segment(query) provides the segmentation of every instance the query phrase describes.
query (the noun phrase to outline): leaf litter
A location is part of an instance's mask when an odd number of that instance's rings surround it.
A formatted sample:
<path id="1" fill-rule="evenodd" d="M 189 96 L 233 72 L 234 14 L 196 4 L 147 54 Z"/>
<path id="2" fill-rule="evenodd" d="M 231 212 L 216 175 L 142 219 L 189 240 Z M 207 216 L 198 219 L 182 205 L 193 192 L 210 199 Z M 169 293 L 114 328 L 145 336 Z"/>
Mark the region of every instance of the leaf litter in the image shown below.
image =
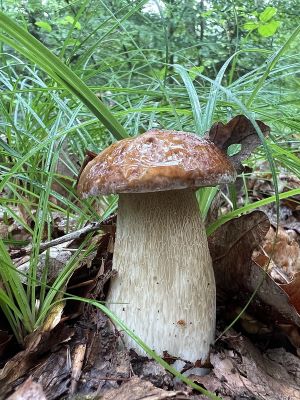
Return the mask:
<path id="1" fill-rule="evenodd" d="M 274 208 L 270 207 L 232 220 L 220 227 L 209 239 L 217 284 L 217 314 L 218 320 L 217 333 L 218 339 L 213 347 L 207 375 L 203 376 L 198 366 L 188 365 L 178 360 L 174 363 L 186 376 L 225 399 L 300 399 L 300 366 L 298 354 L 300 347 L 300 311 L 299 226 L 298 199 L 293 199 L 279 205 L 283 215 L 276 240 L 274 225 Z M 6 326 L 1 326 L 1 343 L 0 398 L 25 399 L 35 390 L 41 390 L 39 398 L 55 399 L 66 398 L 89 398 L 129 400 L 141 399 L 152 400 L 169 399 L 204 399 L 205 397 L 175 379 L 154 361 L 128 350 L 123 346 L 122 335 L 101 311 L 89 305 L 75 302 L 69 302 L 57 308 L 44 328 L 27 337 L 25 349 L 19 352 L 9 349 L 9 357 L 5 352 L 5 344 L 12 341 Z M 108 222 L 105 234 L 93 234 L 98 250 L 87 260 L 83 260 L 69 281 L 67 289 L 69 293 L 104 301 L 109 280 L 115 273 L 112 269 L 112 258 L 115 223 L 114 219 Z M 226 124 L 218 123 L 211 128 L 208 136 L 225 151 L 231 144 L 241 144 L 241 151 L 231 157 L 238 169 L 242 170 L 241 163 L 260 143 L 252 124 L 245 116 L 237 116 Z M 20 235 L 15 237 L 28 240 L 28 234 L 18 226 L 10 227 L 0 219 L 0 226 L 3 236 Z M 253 196 L 260 196 L 262 191 L 272 191 L 272 185 L 262 186 L 253 173 Z M 64 247 L 77 248 L 82 239 L 78 237 Z M 257 121 L 264 135 L 268 135 L 270 130 L 263 122 Z M 17 263 L 22 257 L 20 250 L 10 249 Z M 256 294 L 244 313 L 239 314 L 255 290 Z M 234 326 L 221 335 L 230 322 L 238 316 L 238 321 Z M 282 191 L 288 185 L 282 177 Z M 60 251 L 55 247 L 50 245 L 53 254 Z M 60 236 L 63 224 L 59 217 L 55 220 L 60 222 Z M 91 153 L 87 156 L 91 158 L 95 155 Z M 175 362 L 169 357 L 169 362 Z"/>

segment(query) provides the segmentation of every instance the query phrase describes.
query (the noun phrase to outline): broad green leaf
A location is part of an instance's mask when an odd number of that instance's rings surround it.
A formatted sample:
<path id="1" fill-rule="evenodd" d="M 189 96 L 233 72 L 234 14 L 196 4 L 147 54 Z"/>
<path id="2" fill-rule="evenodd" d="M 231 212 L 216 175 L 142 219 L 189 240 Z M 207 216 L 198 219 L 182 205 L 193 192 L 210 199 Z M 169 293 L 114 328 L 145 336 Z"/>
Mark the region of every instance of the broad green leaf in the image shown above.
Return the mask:
<path id="1" fill-rule="evenodd" d="M 238 154 L 241 150 L 241 146 L 242 148 L 241 144 L 231 144 L 227 149 L 227 154 L 228 156 L 232 156 Z"/>
<path id="2" fill-rule="evenodd" d="M 264 11 L 263 12 L 259 14 L 259 20 L 262 22 L 267 22 L 277 13 L 277 9 L 274 7 L 266 7 Z"/>
<path id="3" fill-rule="evenodd" d="M 248 21 L 250 22 L 246 22 L 243 26 L 243 29 L 250 31 L 254 30 L 254 29 L 258 28 L 259 24 L 256 22 Z"/>
<path id="4" fill-rule="evenodd" d="M 204 66 L 195 67 L 197 66 L 190 68 L 189 71 L 189 75 L 192 80 L 194 80 L 198 75 L 199 74 L 203 73 L 204 70 Z"/>
<path id="5" fill-rule="evenodd" d="M 258 31 L 260 35 L 264 37 L 268 37 L 273 36 L 276 32 L 281 23 L 279 21 L 273 20 L 266 24 L 263 24 L 258 27 Z"/>
<path id="6" fill-rule="evenodd" d="M 205 18 L 206 17 L 210 17 L 212 15 L 213 11 L 212 9 L 207 11 L 201 12 L 201 17 Z"/>
<path id="7" fill-rule="evenodd" d="M 61 20 L 60 23 L 63 25 L 71 24 L 72 26 L 74 23 L 74 18 L 71 16 L 67 16 Z M 81 24 L 77 21 L 74 26 L 79 30 L 81 29 Z"/>
<path id="8" fill-rule="evenodd" d="M 39 21 L 35 22 L 35 25 L 39 27 L 43 30 L 48 31 L 46 32 L 51 32 L 52 30 L 52 28 L 50 24 L 44 21 Z"/>

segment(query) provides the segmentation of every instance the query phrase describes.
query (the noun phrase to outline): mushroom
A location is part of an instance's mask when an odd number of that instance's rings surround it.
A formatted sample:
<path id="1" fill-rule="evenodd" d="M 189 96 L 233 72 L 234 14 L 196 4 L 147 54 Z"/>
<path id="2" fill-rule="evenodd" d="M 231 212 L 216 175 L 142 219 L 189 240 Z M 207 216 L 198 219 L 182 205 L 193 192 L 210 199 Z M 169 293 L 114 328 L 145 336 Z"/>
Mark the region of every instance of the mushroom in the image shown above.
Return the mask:
<path id="1" fill-rule="evenodd" d="M 112 281 L 107 301 L 110 309 L 140 338 L 159 354 L 166 351 L 173 356 L 193 362 L 206 359 L 209 353 L 210 346 L 214 339 L 215 323 L 216 293 L 214 275 L 204 225 L 200 215 L 194 189 L 201 187 L 233 182 L 236 176 L 236 171 L 227 157 L 214 143 L 190 133 L 161 130 L 151 130 L 137 137 L 122 140 L 113 144 L 103 151 L 86 166 L 79 178 L 78 189 L 83 198 L 92 195 L 119 193 L 119 200 L 116 238 L 113 260 L 113 266 L 118 272 L 117 277 Z M 142 354 L 141 350 L 131 338 L 126 337 L 127 345 Z"/>

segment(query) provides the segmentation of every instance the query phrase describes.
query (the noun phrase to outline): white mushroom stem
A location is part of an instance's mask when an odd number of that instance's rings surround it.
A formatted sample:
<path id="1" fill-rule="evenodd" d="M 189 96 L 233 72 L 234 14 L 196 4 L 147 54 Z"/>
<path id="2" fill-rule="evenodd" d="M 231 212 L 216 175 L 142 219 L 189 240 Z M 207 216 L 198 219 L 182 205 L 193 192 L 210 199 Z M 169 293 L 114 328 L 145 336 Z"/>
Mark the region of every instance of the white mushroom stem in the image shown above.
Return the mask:
<path id="1" fill-rule="evenodd" d="M 118 276 L 113 280 L 108 298 L 108 303 L 127 303 L 125 304 L 109 304 L 109 308 L 133 331 L 149 346 L 161 355 L 165 350 L 171 355 L 193 362 L 200 359 L 204 360 L 208 356 L 210 345 L 214 339 L 215 325 L 215 280 L 204 227 L 200 214 L 194 191 L 190 190 L 171 191 L 120 195 L 115 248 L 113 262 L 114 267 L 118 272 Z M 128 346 L 143 354 L 138 345 L 130 338 L 126 336 L 125 340 Z"/>

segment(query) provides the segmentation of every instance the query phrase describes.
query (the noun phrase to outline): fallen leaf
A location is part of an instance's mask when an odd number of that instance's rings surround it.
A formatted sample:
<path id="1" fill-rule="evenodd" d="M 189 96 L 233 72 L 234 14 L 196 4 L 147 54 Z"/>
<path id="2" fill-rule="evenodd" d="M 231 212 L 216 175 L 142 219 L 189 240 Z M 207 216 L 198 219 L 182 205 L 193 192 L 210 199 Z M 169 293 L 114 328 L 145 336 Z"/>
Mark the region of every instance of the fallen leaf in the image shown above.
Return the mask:
<path id="1" fill-rule="evenodd" d="M 290 283 L 286 284 L 283 284 L 279 285 L 288 295 L 290 304 L 295 307 L 300 316 L 300 272 L 299 272 L 294 275 L 293 279 Z"/>
<path id="2" fill-rule="evenodd" d="M 57 346 L 61 343 L 67 341 L 74 334 L 74 330 L 65 325 L 58 325 L 55 329 L 50 332 L 42 332 L 36 331 L 34 332 L 26 338 L 26 349 L 18 353 L 9 360 L 0 371 L 0 398 L 4 398 L 9 395 L 15 386 L 17 386 L 17 380 L 30 371 L 30 369 L 38 364 L 42 355 L 50 351 L 53 346 Z"/>
<path id="3" fill-rule="evenodd" d="M 261 353 L 248 339 L 238 334 L 231 329 L 223 340 L 222 348 L 219 352 L 214 351 L 211 356 L 210 360 L 214 368 L 210 374 L 202 377 L 197 376 L 197 382 L 201 384 L 208 390 L 219 393 L 224 400 L 237 399 L 252 399 L 293 400 L 300 399 L 300 361 L 298 357 L 286 351 L 282 348 L 278 349 L 269 349 L 265 353 Z"/>
<path id="4" fill-rule="evenodd" d="M 296 273 L 300 271 L 300 246 L 294 238 L 294 231 L 289 232 L 278 226 L 277 236 L 275 229 L 271 227 L 262 243 L 262 248 L 254 258 L 256 262 L 260 255 L 260 260 L 259 264 L 264 268 L 269 262 L 269 257 L 271 257 L 272 262 L 268 271 L 272 277 L 276 280 L 276 274 L 282 274 L 285 278 L 283 282 L 280 278 L 278 283 L 286 283 L 291 280 Z M 265 255 L 265 260 L 264 264 L 260 264 L 263 262 L 261 255 Z M 274 267 L 275 269 L 273 274 Z"/>
<path id="5" fill-rule="evenodd" d="M 268 231 L 270 226 L 267 216 L 262 211 L 255 211 L 246 215 L 233 219 L 222 226 L 213 233 L 208 239 L 209 247 L 214 269 L 217 287 L 228 292 L 238 292 L 242 286 L 248 287 L 249 273 L 252 264 L 251 257 L 253 251 L 260 243 Z"/>
<path id="6" fill-rule="evenodd" d="M 35 382 L 30 378 L 28 378 L 17 390 L 15 393 L 10 396 L 9 396 L 7 400 L 46 400 L 46 397 L 44 393 L 41 385 Z"/>
<path id="7" fill-rule="evenodd" d="M 99 310 L 88 305 L 81 319 L 81 323 L 77 329 L 77 334 L 82 343 L 86 343 L 85 358 L 81 376 L 77 386 L 78 393 L 90 393 L 96 390 L 99 395 L 112 388 L 119 388 L 118 382 L 130 379 L 131 373 L 131 369 L 129 357 L 127 350 L 120 350 L 118 344 L 121 334 L 112 325 L 108 317 Z M 84 330 L 80 325 L 85 326 Z"/>
<path id="8" fill-rule="evenodd" d="M 243 170 L 241 162 L 249 157 L 255 148 L 259 146 L 261 142 L 254 127 L 248 118 L 243 115 L 237 115 L 226 124 L 219 122 L 215 123 L 211 128 L 208 134 L 209 139 L 213 141 L 218 147 L 225 151 L 233 144 L 241 144 L 241 150 L 230 158 L 239 173 Z M 266 136 L 270 133 L 270 128 L 261 121 L 256 121 L 262 132 Z"/>
<path id="9" fill-rule="evenodd" d="M 85 343 L 81 344 L 80 342 L 79 344 L 75 346 L 73 354 L 72 364 L 71 383 L 69 390 L 69 396 L 74 395 L 77 389 L 78 382 L 80 378 L 85 357 L 86 349 L 87 347 Z"/>
<path id="10" fill-rule="evenodd" d="M 57 400 L 62 398 L 66 398 L 70 385 L 70 378 L 71 374 L 70 365 L 70 351 L 69 346 L 62 345 L 59 350 L 53 351 L 45 357 L 40 359 L 39 362 L 35 364 L 35 369 L 30 371 L 32 378 L 42 385 L 47 400 Z"/>
<path id="11" fill-rule="evenodd" d="M 128 382 L 124 383 L 117 389 L 112 389 L 106 392 L 101 398 L 101 400 L 142 400 L 154 400 L 175 399 L 180 396 L 180 399 L 188 399 L 186 392 L 170 391 L 166 391 L 162 389 L 157 388 L 149 382 L 143 380 L 138 377 L 132 377 Z"/>
<path id="12" fill-rule="evenodd" d="M 98 154 L 87 149 L 86 152 L 85 157 L 79 171 L 76 182 L 76 188 L 78 183 L 78 182 L 82 172 L 87 164 L 94 159 L 97 155 Z"/>
<path id="13" fill-rule="evenodd" d="M 224 301 L 233 301 L 235 305 L 244 306 L 254 291 L 257 290 L 255 300 L 251 303 L 249 308 L 255 317 L 267 324 L 269 323 L 276 324 L 292 322 L 300 327 L 300 317 L 295 308 L 291 303 L 288 294 L 258 265 L 252 261 L 251 256 L 253 251 L 259 244 L 269 230 L 269 223 L 265 214 L 259 210 L 232 220 L 223 225 L 208 238 L 209 246 L 212 258 L 216 281 L 219 304 L 222 306 Z"/>
<path id="14" fill-rule="evenodd" d="M 260 285 L 259 289 L 257 293 L 257 298 L 260 303 L 256 302 L 255 306 L 260 318 L 265 321 L 272 322 L 276 324 L 279 323 L 292 322 L 300 327 L 300 316 L 295 308 L 291 303 L 287 294 L 263 269 L 254 262 L 251 266 L 249 279 L 248 282 L 248 289 L 251 293 Z"/>
<path id="15" fill-rule="evenodd" d="M 141 356 L 137 354 L 132 350 L 130 351 L 131 359 L 131 364 L 134 374 L 152 383 L 154 386 L 166 389 L 172 386 L 172 379 L 173 379 L 172 375 L 165 370 L 162 366 L 153 360 L 146 358 L 148 357 Z"/>
<path id="16" fill-rule="evenodd" d="M 72 252 L 67 249 L 68 242 L 50 248 L 48 254 L 45 252 L 38 256 L 37 275 L 36 279 L 39 281 L 42 279 L 43 274 L 46 267 L 48 268 L 47 277 L 47 283 L 55 281 L 54 280 L 64 268 L 72 256 Z M 27 283 L 27 277 L 24 275 L 27 275 L 30 269 L 30 261 L 26 261 L 26 262 L 18 266 L 18 271 L 21 271 L 20 278 L 23 283 Z"/>

